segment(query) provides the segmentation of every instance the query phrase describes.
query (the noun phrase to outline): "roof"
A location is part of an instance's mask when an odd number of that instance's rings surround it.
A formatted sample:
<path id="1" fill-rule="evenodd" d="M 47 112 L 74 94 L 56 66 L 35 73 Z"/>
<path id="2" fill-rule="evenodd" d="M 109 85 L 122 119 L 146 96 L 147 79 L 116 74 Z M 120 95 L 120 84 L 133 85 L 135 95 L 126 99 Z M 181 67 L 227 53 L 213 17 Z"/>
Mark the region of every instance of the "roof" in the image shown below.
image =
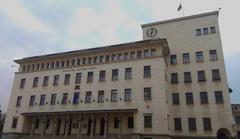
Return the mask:
<path id="1" fill-rule="evenodd" d="M 210 12 L 198 14 L 194 15 L 186 16 L 178 18 L 177 18 L 166 20 L 155 22 L 144 24 L 140 25 L 143 27 L 155 25 L 160 24 L 168 23 L 178 21 L 186 20 L 190 19 L 197 18 L 205 16 L 215 15 L 216 13 L 218 16 L 219 12 L 220 11 L 212 11 L 214 12 Z"/>

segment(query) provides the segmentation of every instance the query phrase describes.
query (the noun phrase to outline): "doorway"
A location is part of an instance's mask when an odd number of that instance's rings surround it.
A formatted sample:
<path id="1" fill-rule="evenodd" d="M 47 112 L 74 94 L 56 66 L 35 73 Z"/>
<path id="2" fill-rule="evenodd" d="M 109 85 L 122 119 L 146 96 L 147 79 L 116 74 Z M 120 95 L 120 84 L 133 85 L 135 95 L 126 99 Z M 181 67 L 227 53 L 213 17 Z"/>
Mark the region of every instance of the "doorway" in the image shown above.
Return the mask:
<path id="1" fill-rule="evenodd" d="M 91 130 L 91 124 L 92 122 L 90 117 L 88 120 L 88 124 L 87 135 L 90 136 Z"/>
<path id="2" fill-rule="evenodd" d="M 60 133 L 61 123 L 61 119 L 58 119 L 57 124 L 57 131 L 56 135 L 59 135 Z"/>
<path id="3" fill-rule="evenodd" d="M 104 130 L 105 126 L 104 128 L 105 122 L 104 118 L 101 118 L 100 121 L 100 135 L 103 136 L 104 134 Z"/>

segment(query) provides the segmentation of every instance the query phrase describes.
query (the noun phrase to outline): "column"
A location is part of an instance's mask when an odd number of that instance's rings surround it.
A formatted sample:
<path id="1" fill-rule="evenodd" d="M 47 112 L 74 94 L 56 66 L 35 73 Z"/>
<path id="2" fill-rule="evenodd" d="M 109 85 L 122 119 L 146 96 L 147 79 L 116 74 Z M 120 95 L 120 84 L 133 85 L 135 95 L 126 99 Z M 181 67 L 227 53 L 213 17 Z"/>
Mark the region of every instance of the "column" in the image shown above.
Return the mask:
<path id="1" fill-rule="evenodd" d="M 122 136 L 122 113 L 119 113 L 118 117 L 119 127 L 119 132 L 118 137 L 121 138 Z"/>
<path id="2" fill-rule="evenodd" d="M 46 132 L 46 129 L 47 117 L 48 116 L 44 115 L 43 120 L 43 124 L 41 136 L 44 136 Z"/>
<path id="3" fill-rule="evenodd" d="M 31 127 L 31 131 L 30 136 L 33 136 L 35 132 L 35 128 L 36 118 L 35 116 L 32 116 L 32 118 L 31 125 L 32 123 Z"/>
<path id="4" fill-rule="evenodd" d="M 57 126 L 59 123 L 58 122 L 58 118 L 59 118 L 57 114 L 56 116 L 53 123 L 53 137 L 56 136 L 57 130 Z"/>
<path id="5" fill-rule="evenodd" d="M 82 114 L 79 115 L 78 123 L 78 127 L 77 138 L 81 138 L 80 139 L 82 138 L 81 128 L 82 124 L 81 126 L 82 120 Z"/>
<path id="6" fill-rule="evenodd" d="M 95 121 L 95 117 L 93 113 L 91 116 L 91 130 L 90 137 L 93 137 L 94 135 L 95 123 L 94 125 Z"/>
<path id="7" fill-rule="evenodd" d="M 67 137 L 68 135 L 70 124 L 70 115 L 67 115 L 66 120 L 67 118 L 66 128 L 65 135 L 63 136 Z"/>
<path id="8" fill-rule="evenodd" d="M 109 114 L 105 113 L 104 118 L 104 138 L 108 137 L 107 136 L 108 128 L 108 115 Z"/>

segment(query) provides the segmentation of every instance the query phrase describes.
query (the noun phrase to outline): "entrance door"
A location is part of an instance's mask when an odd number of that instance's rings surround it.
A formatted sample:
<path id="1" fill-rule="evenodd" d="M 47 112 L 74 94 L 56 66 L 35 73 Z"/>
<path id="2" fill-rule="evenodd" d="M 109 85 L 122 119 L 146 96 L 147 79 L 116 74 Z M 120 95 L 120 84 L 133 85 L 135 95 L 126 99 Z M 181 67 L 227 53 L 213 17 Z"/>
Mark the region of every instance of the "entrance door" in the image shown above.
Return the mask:
<path id="1" fill-rule="evenodd" d="M 104 118 L 101 118 L 100 121 L 100 135 L 103 136 L 104 134 L 104 126 L 105 122 Z"/>
<path id="2" fill-rule="evenodd" d="M 91 121 L 92 123 L 91 118 L 89 118 L 88 121 L 88 126 L 87 135 L 89 136 L 91 132 Z"/>
<path id="3" fill-rule="evenodd" d="M 61 119 L 58 119 L 57 124 L 58 124 L 57 127 L 57 133 L 55 134 L 59 135 L 60 133 L 61 123 Z"/>

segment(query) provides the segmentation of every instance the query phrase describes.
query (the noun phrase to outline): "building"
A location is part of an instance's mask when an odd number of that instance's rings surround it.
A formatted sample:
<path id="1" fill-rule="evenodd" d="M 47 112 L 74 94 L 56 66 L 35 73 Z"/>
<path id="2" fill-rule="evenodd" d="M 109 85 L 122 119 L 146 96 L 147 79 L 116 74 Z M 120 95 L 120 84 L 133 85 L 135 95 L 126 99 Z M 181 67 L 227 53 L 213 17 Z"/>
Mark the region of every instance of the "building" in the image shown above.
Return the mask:
<path id="1" fill-rule="evenodd" d="M 240 104 L 232 104 L 232 110 L 233 114 L 236 124 L 237 134 L 237 138 L 240 139 Z"/>
<path id="2" fill-rule="evenodd" d="M 192 139 L 207 138 L 220 138 L 229 139 L 236 136 L 235 123 L 232 114 L 225 68 L 218 21 L 218 11 L 201 14 L 141 25 L 143 32 L 143 40 L 134 42 L 90 49 L 31 57 L 15 60 L 20 66 L 19 71 L 15 73 L 15 77 L 7 114 L 6 123 L 4 127 L 4 138 L 12 138 L 20 135 L 31 136 L 54 136 L 58 137 L 100 138 L 149 139 L 166 139 L 187 138 Z"/>

